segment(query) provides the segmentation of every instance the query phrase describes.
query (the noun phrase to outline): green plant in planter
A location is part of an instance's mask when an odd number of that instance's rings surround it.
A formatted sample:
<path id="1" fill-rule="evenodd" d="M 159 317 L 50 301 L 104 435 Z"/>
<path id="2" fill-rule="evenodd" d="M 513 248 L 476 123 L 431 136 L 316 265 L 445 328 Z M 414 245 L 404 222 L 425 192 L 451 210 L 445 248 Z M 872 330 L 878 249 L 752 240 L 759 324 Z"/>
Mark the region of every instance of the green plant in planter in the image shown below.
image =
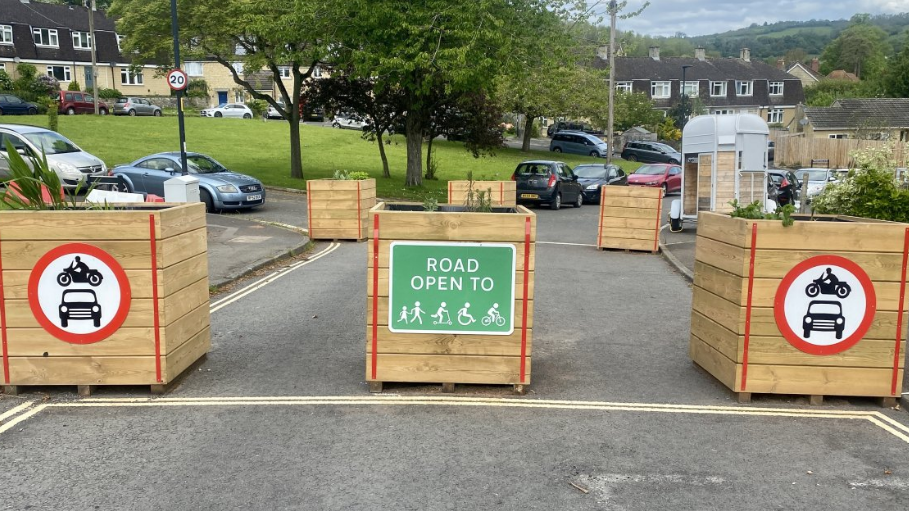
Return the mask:
<path id="1" fill-rule="evenodd" d="M 492 191 L 490 187 L 485 190 L 475 190 L 475 183 L 472 171 L 467 173 L 468 183 L 468 188 L 465 203 L 465 209 L 469 212 L 492 212 Z"/>
<path id="2" fill-rule="evenodd" d="M 431 194 L 425 196 L 423 200 L 423 207 L 424 211 L 431 212 L 439 210 L 439 203 L 438 198 Z"/>
<path id="3" fill-rule="evenodd" d="M 359 171 L 349 172 L 345 170 L 336 170 L 333 175 L 333 178 L 337 180 L 365 180 L 371 178 L 367 172 Z"/>
<path id="4" fill-rule="evenodd" d="M 729 215 L 734 218 L 775 220 L 781 220 L 784 226 L 791 226 L 794 222 L 792 215 L 795 211 L 794 205 L 788 204 L 783 206 L 772 213 L 763 213 L 761 201 L 755 201 L 744 207 L 735 199 L 729 203 L 734 210 Z"/>

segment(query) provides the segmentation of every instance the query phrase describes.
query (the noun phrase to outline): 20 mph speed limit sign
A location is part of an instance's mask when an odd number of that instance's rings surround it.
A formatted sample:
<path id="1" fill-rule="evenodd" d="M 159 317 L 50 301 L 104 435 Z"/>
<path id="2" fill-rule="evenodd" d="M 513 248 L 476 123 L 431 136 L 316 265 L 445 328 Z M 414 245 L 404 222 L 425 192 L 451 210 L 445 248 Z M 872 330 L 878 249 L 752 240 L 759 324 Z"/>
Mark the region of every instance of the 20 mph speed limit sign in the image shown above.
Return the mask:
<path id="1" fill-rule="evenodd" d="M 184 90 L 187 86 L 188 79 L 186 74 L 182 70 L 178 69 L 174 69 L 169 71 L 167 75 L 167 83 L 171 89 L 177 91 Z"/>

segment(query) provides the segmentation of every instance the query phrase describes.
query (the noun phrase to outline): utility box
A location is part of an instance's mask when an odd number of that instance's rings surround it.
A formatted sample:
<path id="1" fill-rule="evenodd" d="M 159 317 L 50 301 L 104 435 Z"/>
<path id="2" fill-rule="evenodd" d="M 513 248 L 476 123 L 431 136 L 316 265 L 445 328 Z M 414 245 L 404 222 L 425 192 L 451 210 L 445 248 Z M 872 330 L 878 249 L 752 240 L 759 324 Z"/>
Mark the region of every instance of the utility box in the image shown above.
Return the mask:
<path id="1" fill-rule="evenodd" d="M 200 201 L 199 180 L 196 178 L 188 175 L 185 175 L 169 179 L 164 182 L 164 188 L 165 202 L 172 203 L 191 203 Z"/>

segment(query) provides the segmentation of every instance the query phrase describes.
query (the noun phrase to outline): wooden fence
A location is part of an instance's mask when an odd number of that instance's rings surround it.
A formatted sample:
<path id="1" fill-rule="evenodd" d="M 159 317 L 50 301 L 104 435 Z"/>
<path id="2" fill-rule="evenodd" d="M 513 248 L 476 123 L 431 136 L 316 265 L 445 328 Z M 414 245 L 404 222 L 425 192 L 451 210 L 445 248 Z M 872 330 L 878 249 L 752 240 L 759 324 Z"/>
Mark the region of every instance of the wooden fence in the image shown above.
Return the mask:
<path id="1" fill-rule="evenodd" d="M 851 155 L 856 150 L 887 147 L 892 142 L 854 139 L 827 139 L 791 136 L 787 137 L 779 137 L 775 147 L 775 164 L 779 166 L 796 167 L 825 166 L 829 168 L 849 168 L 853 162 Z M 907 163 L 907 156 L 904 144 L 895 144 L 894 149 L 894 155 L 899 167 L 905 167 Z M 827 160 L 826 164 L 818 164 L 817 160 Z M 814 159 L 816 164 L 811 165 Z"/>

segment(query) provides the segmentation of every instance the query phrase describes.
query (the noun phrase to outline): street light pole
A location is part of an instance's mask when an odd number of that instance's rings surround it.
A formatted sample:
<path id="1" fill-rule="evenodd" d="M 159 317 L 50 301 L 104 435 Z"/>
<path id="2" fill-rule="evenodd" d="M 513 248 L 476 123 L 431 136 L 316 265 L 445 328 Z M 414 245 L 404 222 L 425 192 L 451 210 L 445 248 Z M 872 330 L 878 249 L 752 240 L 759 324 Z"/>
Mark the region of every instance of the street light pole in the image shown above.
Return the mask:
<path id="1" fill-rule="evenodd" d="M 97 81 L 98 76 L 97 71 L 97 63 L 95 37 L 94 24 L 94 13 L 96 10 L 96 0 L 91 0 L 89 6 L 87 6 L 89 9 L 89 42 L 91 49 L 91 54 L 92 62 L 91 69 L 93 106 L 95 115 L 99 115 L 99 105 Z"/>
<path id="2" fill-rule="evenodd" d="M 609 82 L 608 109 L 607 164 L 611 164 L 613 160 L 614 146 L 614 114 L 615 78 L 615 48 L 616 14 L 617 7 L 616 0 L 611 0 L 608 7 L 610 15 L 610 33 L 609 56 Z"/>
<path id="3" fill-rule="evenodd" d="M 177 89 L 177 107 L 181 158 L 182 174 L 187 175 L 188 173 L 185 136 L 184 115 L 183 108 L 183 99 L 184 89 Z M 175 68 L 180 69 L 179 37 L 176 0 L 171 0 L 172 35 L 175 61 L 174 59 Z"/>
<path id="4" fill-rule="evenodd" d="M 682 73 L 682 81 L 680 89 L 681 96 L 682 114 L 687 120 L 689 116 L 687 108 L 687 103 L 688 95 L 685 89 L 686 87 L 686 72 L 688 68 L 692 67 L 692 65 L 681 65 Z M 681 126 L 678 127 L 681 129 Z"/>

